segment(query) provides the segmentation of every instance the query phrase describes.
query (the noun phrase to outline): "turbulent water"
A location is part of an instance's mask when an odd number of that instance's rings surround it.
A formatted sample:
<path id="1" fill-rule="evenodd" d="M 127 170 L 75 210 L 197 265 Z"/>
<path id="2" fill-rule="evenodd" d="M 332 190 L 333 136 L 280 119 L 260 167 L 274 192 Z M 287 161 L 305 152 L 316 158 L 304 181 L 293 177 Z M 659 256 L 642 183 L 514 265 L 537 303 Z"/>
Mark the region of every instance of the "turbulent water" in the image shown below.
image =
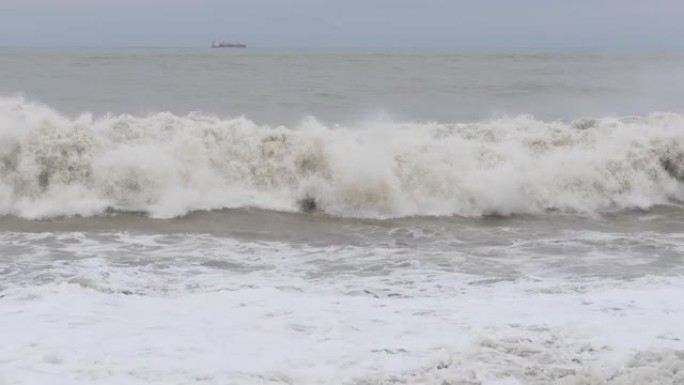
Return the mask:
<path id="1" fill-rule="evenodd" d="M 409 51 L 51 50 L 0 49 L 0 337 L 0 384 L 190 384 L 391 384 L 684 384 L 684 232 L 684 107 L 681 103 L 684 56 L 677 54 L 547 53 L 473 53 Z"/>

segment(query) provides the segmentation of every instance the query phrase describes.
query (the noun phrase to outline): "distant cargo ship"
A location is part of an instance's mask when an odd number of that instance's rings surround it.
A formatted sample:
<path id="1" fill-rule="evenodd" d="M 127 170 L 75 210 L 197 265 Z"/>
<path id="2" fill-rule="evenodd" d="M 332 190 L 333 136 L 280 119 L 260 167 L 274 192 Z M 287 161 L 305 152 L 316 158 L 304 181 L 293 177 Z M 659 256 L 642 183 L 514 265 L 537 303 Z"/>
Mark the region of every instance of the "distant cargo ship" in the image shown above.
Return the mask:
<path id="1" fill-rule="evenodd" d="M 248 46 L 244 44 L 239 42 L 221 42 L 217 43 L 214 41 L 212 41 L 212 48 L 245 48 Z"/>

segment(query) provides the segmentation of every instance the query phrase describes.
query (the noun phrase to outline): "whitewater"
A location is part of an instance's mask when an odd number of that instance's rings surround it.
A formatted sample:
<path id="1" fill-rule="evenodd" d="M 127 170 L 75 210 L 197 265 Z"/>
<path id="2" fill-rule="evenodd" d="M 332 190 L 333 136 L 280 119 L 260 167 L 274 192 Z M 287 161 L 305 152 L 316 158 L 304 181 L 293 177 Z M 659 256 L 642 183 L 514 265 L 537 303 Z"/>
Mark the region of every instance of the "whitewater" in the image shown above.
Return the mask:
<path id="1" fill-rule="evenodd" d="M 401 51 L 318 51 L 150 49 L 0 49 L 0 385 L 74 384 L 291 384 L 591 385 L 684 384 L 684 106 L 680 103 L 683 56 L 676 54 L 562 53 L 484 53 Z"/>
<path id="2" fill-rule="evenodd" d="M 0 104 L 0 210 L 4 213 L 33 219 L 64 215 L 97 215 L 111 210 L 142 212 L 161 218 L 179 217 L 191 211 L 243 207 L 296 211 L 306 199 L 314 202 L 314 208 L 331 215 L 355 217 L 449 216 L 503 215 L 549 211 L 588 214 L 633 208 L 645 209 L 660 204 L 676 204 L 684 198 L 684 114 L 666 113 L 620 118 L 583 119 L 570 122 L 538 120 L 526 115 L 471 123 L 451 124 L 371 121 L 352 126 L 327 126 L 310 118 L 293 127 L 258 125 L 245 118 L 224 120 L 199 113 L 182 116 L 165 113 L 147 116 L 109 115 L 95 119 L 89 114 L 70 119 L 46 107 L 18 99 L 1 99 Z"/>

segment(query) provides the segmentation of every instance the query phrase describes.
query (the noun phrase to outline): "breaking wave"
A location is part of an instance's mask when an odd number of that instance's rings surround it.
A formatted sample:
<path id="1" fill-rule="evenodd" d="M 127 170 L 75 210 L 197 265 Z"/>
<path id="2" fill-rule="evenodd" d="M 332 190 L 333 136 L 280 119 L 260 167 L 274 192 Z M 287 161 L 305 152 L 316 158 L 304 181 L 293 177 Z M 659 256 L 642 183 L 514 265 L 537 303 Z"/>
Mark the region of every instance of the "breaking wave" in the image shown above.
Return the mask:
<path id="1" fill-rule="evenodd" d="M 239 207 L 258 207 L 266 209 L 320 211 L 333 215 L 359 217 L 394 217 L 418 215 L 474 215 L 552 212 L 588 214 L 674 203 L 684 199 L 684 114 L 656 113 L 639 117 L 583 119 L 572 122 L 538 120 L 526 115 L 469 123 L 448 124 L 375 121 L 350 127 L 328 126 L 309 118 L 294 127 L 258 125 L 246 118 L 226 119 L 195 113 L 184 116 L 162 113 L 143 117 L 109 115 L 97 118 L 86 113 L 72 120 L 48 107 L 16 98 L 0 99 L 0 213 L 30 218 L 42 218 L 65 215 L 97 215 L 111 210 L 136 211 L 163 218 L 181 216 L 191 211 Z"/>

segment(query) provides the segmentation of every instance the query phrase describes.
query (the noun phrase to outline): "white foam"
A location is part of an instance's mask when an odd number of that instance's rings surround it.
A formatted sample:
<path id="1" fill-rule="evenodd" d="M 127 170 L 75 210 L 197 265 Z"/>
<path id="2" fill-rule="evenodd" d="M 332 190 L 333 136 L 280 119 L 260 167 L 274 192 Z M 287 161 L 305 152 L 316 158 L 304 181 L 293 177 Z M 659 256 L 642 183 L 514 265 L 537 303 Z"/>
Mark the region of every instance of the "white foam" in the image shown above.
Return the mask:
<path id="1" fill-rule="evenodd" d="M 369 292 L 355 295 L 320 289 L 320 285 L 295 281 L 288 287 L 277 287 L 266 280 L 254 280 L 250 287 L 159 296 L 101 292 L 74 282 L 5 291 L 0 326 L 4 336 L 0 354 L 5 382 L 16 384 L 41 384 L 59 379 L 70 384 L 160 384 L 197 382 L 249 384 L 256 383 L 323 384 L 356 383 L 445 383 L 520 384 L 592 384 L 613 381 L 620 384 L 655 383 L 678 383 L 684 374 L 684 353 L 681 349 L 684 319 L 682 279 L 580 285 L 558 282 L 520 281 L 471 286 L 454 275 L 450 283 L 442 282 L 442 295 L 433 296 L 414 291 L 410 297 L 373 295 L 377 288 L 372 279 L 354 281 Z"/>
<path id="2" fill-rule="evenodd" d="M 291 128 L 262 126 L 243 118 L 226 120 L 198 114 L 183 116 L 161 113 L 145 117 L 117 116 L 67 118 L 47 107 L 19 99 L 0 99 L 0 212 L 30 218 L 75 214 L 92 216 L 108 209 L 142 211 L 156 217 L 175 217 L 190 211 L 249 206 L 281 210 L 298 210 L 298 200 L 308 197 L 315 199 L 318 209 L 337 216 L 388 217 L 415 215 L 454 215 L 477 216 L 485 214 L 535 213 L 547 210 L 588 214 L 677 202 L 684 199 L 684 145 L 684 114 L 656 113 L 644 117 L 594 119 L 574 122 L 541 121 L 527 115 L 472 123 L 449 124 L 371 121 L 352 127 L 330 127 L 311 119 Z"/>
<path id="3" fill-rule="evenodd" d="M 684 380 L 684 327 L 684 278 L 647 276 L 634 279 L 564 277 L 555 275 L 502 277 L 459 273 L 455 268 L 439 266 L 417 250 L 390 247 L 310 246 L 263 242 L 245 242 L 202 235 L 148 235 L 80 233 L 40 234 L 6 233 L 2 235 L 3 261 L 0 301 L 0 379 L 9 384 L 165 384 L 208 383 L 341 384 L 435 383 L 488 384 L 676 384 Z"/>

